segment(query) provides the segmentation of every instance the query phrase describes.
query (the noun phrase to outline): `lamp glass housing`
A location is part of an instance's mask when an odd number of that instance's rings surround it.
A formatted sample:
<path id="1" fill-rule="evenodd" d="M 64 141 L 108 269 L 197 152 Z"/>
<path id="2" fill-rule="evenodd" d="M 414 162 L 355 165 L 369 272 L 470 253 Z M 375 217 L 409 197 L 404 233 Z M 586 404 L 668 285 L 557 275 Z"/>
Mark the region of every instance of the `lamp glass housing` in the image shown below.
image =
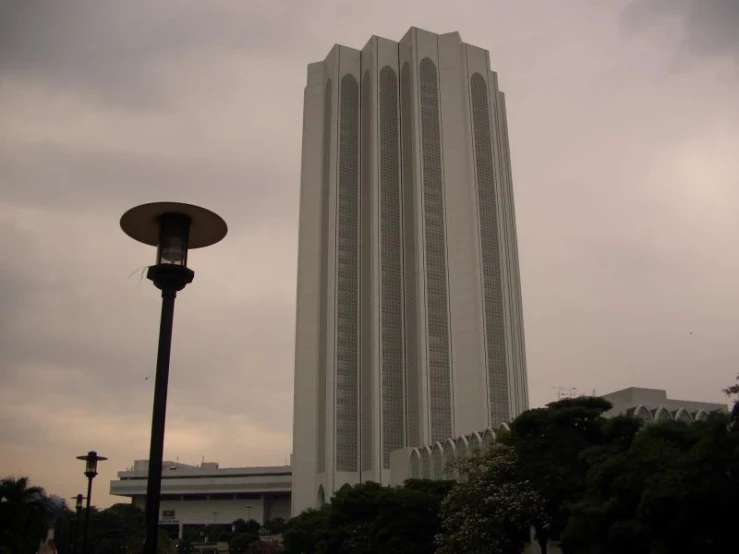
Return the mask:
<path id="1" fill-rule="evenodd" d="M 89 476 L 93 476 L 97 475 L 97 467 L 98 457 L 96 452 L 91 451 L 88 454 L 86 461 L 85 475 Z"/>
<path id="2" fill-rule="evenodd" d="M 173 213 L 165 213 L 159 217 L 160 232 L 157 253 L 157 265 L 163 264 L 176 265 L 186 267 L 190 226 L 191 221 L 189 217 L 183 214 Z"/>

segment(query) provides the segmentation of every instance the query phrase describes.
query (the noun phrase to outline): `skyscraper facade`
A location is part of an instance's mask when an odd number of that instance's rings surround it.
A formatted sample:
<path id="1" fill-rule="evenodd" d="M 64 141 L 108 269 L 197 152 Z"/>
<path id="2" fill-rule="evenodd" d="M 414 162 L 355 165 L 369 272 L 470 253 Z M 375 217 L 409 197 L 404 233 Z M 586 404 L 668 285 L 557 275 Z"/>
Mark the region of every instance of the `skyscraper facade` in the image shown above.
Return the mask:
<path id="1" fill-rule="evenodd" d="M 321 503 L 344 485 L 366 481 L 389 482 L 389 453 L 396 449 L 430 443 L 507 422 L 528 406 L 519 268 L 504 98 L 485 50 L 463 43 L 458 33 L 440 35 L 413 28 L 398 42 L 373 36 L 361 51 L 336 44 L 324 61 L 310 64 L 305 91 L 301 179 L 294 405 L 293 514 Z"/>

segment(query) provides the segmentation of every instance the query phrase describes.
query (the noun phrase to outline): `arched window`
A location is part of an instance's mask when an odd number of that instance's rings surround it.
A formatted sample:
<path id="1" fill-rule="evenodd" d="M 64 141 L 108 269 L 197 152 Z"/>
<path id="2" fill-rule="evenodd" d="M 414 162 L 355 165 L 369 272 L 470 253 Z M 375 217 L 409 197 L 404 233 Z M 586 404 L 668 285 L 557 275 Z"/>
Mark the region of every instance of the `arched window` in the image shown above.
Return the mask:
<path id="1" fill-rule="evenodd" d="M 454 466 L 456 459 L 456 445 L 452 439 L 447 439 L 443 445 L 443 479 L 454 479 L 456 473 Z"/>
<path id="2" fill-rule="evenodd" d="M 485 453 L 491 448 L 495 441 L 495 433 L 489 428 L 483 432 L 482 437 L 482 448 Z"/>
<path id="3" fill-rule="evenodd" d="M 465 457 L 469 455 L 469 445 L 466 437 L 461 436 L 456 441 L 456 452 L 457 458 L 461 458 Z"/>
<path id="4" fill-rule="evenodd" d="M 664 407 L 660 407 L 656 412 L 654 418 L 656 422 L 667 422 L 673 420 L 672 414 Z"/>
<path id="5" fill-rule="evenodd" d="M 420 455 L 418 450 L 414 449 L 411 454 L 411 476 L 413 479 L 417 479 L 421 478 Z"/>
<path id="6" fill-rule="evenodd" d="M 483 445 L 482 439 L 479 433 L 475 432 L 469 435 L 469 450 L 470 454 L 477 455 L 481 454 L 483 449 L 482 447 Z"/>
<path id="7" fill-rule="evenodd" d="M 431 461 L 431 449 L 427 446 L 421 447 L 421 478 L 426 479 L 431 479 L 432 468 Z"/>
<path id="8" fill-rule="evenodd" d="M 434 446 L 432 452 L 432 470 L 431 479 L 438 479 L 442 478 L 444 470 L 443 448 L 441 443 L 437 442 Z"/>

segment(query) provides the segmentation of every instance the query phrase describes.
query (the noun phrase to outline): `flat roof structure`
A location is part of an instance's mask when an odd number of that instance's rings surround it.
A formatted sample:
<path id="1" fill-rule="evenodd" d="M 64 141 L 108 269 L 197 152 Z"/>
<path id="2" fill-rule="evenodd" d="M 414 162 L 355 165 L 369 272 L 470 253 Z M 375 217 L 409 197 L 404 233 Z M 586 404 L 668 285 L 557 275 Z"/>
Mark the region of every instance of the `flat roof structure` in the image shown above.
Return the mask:
<path id="1" fill-rule="evenodd" d="M 262 524 L 269 519 L 290 517 L 292 475 L 291 466 L 273 466 L 220 468 L 217 462 L 205 462 L 197 466 L 165 461 L 163 467 L 160 514 L 160 525 L 178 525 L 180 529 L 184 525 L 229 524 L 238 519 L 253 519 Z M 146 495 L 148 460 L 137 460 L 131 468 L 118 472 L 118 479 L 110 482 L 110 495 L 130 497 L 134 505 L 144 508 Z"/>

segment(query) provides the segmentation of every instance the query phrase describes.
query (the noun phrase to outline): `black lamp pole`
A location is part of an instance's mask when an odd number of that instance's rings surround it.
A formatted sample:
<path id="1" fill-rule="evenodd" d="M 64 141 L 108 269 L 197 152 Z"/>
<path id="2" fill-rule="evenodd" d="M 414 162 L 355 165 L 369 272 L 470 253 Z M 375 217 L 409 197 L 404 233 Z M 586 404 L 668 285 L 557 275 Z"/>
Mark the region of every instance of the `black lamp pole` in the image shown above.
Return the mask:
<path id="1" fill-rule="evenodd" d="M 108 459 L 99 455 L 94 451 L 90 451 L 87 455 L 78 456 L 77 459 L 85 461 L 86 465 L 84 474 L 88 479 L 88 484 L 86 502 L 86 509 L 84 526 L 82 554 L 87 554 L 87 553 L 90 513 L 91 495 L 93 478 L 97 475 L 97 465 L 98 461 L 103 461 Z"/>
<path id="2" fill-rule="evenodd" d="M 155 382 L 152 421 L 145 510 L 146 530 L 146 541 L 143 554 L 155 554 L 158 535 L 160 498 L 168 384 L 172 334 L 175 301 L 177 292 L 192 281 L 195 273 L 183 266 L 166 267 L 171 264 L 160 264 L 149 267 L 147 275 L 162 292 L 162 302 Z"/>
<path id="3" fill-rule="evenodd" d="M 175 300 L 177 293 L 193 280 L 195 273 L 186 266 L 188 249 L 212 245 L 225 237 L 227 230 L 226 222 L 214 213 L 196 206 L 170 202 L 159 202 L 139 206 L 128 211 L 121 217 L 121 226 L 124 232 L 137 241 L 157 247 L 156 264 L 148 268 L 147 276 L 161 292 L 162 302 L 156 369 L 145 509 L 146 537 L 143 554 L 156 554 L 157 549 L 167 396 Z"/>
<path id="4" fill-rule="evenodd" d="M 75 506 L 75 516 L 70 525 L 69 549 L 72 554 L 77 554 L 78 539 L 79 531 L 80 515 L 84 498 L 83 494 L 79 494 L 71 498 L 76 501 Z"/>

